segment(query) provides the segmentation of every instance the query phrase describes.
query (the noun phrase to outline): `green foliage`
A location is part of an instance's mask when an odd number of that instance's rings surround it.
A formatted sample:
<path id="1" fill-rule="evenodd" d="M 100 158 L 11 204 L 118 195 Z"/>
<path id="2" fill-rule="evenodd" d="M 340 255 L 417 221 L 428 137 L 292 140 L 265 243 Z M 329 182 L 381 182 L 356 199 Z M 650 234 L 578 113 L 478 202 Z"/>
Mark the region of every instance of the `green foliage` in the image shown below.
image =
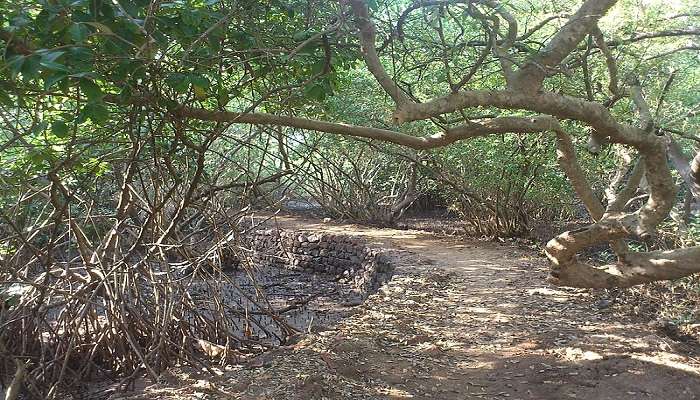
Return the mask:
<path id="1" fill-rule="evenodd" d="M 177 316 L 173 310 L 198 307 L 180 289 L 183 279 L 173 279 L 173 254 L 198 265 L 210 262 L 202 242 L 228 243 L 243 214 L 258 207 L 277 211 L 288 198 L 310 197 L 335 216 L 382 223 L 395 222 L 397 203 L 427 194 L 423 208 L 449 208 L 472 224 L 475 235 L 528 235 L 539 225 L 590 220 L 558 165 L 552 133 L 483 136 L 431 151 L 414 151 L 381 142 L 271 125 L 247 125 L 220 111 L 265 113 L 280 120 L 295 117 L 392 130 L 419 137 L 441 136 L 448 130 L 503 117 L 532 117 L 536 114 L 507 108 L 476 107 L 396 126 L 392 117 L 396 107 L 363 60 L 356 22 L 345 2 L 298 0 L 18 0 L 0 2 L 0 235 L 0 282 L 23 279 L 33 285 L 0 284 L 0 315 L 24 301 L 28 314 L 10 318 L 10 329 L 26 331 L 12 340 L 20 345 L 17 360 L 40 360 L 29 367 L 29 386 L 54 391 L 57 377 L 79 380 L 98 369 L 133 377 L 150 364 L 160 371 L 183 357 L 193 362 L 200 355 L 168 344 L 189 345 L 193 337 L 260 347 L 255 340 L 229 340 L 230 326 L 224 319 Z M 376 47 L 385 72 L 417 104 L 460 90 L 505 90 L 504 64 L 521 65 L 546 46 L 581 0 L 533 1 L 505 0 L 497 10 L 486 8 L 487 2 L 416 2 L 412 0 L 367 0 L 377 33 Z M 660 134 L 674 134 L 687 152 L 694 151 L 700 124 L 700 72 L 696 36 L 672 35 L 637 41 L 644 34 L 699 26 L 694 0 L 668 2 L 621 0 L 599 25 L 617 64 L 621 92 L 629 91 L 629 77 L 640 79 Z M 557 68 L 548 69 L 544 90 L 606 105 L 617 121 L 637 124 L 638 112 L 629 99 L 612 94 L 607 60 L 589 37 Z M 594 155 L 584 151 L 591 129 L 570 121 L 560 123 L 573 136 L 580 164 L 596 195 L 601 199 L 620 163 L 614 145 Z M 700 224 L 666 221 L 662 240 L 631 243 L 633 250 L 695 245 L 700 242 Z M 504 43 L 506 22 L 498 12 L 507 12 L 517 20 L 520 31 L 501 64 L 491 45 Z M 192 109 L 223 117 L 209 122 L 192 117 Z M 140 290 L 140 278 L 161 282 L 152 290 Z M 136 315 L 147 317 L 129 333 L 124 335 Z M 488 13 L 486 18 L 476 18 L 472 6 Z M 152 303 L 153 293 L 170 304 Z M 677 286 L 689 292 L 692 284 L 685 281 Z M 64 319 L 54 325 L 50 312 Z M 530 31 L 550 16 L 549 23 Z"/>
<path id="2" fill-rule="evenodd" d="M 21 131 L 31 147 L 25 152 L 11 146 L 3 151 L 2 178 L 11 183 L 47 175 L 48 171 L 67 175 L 67 181 L 76 182 L 89 171 L 107 175 L 113 163 L 128 151 L 119 145 L 125 137 L 141 134 L 126 128 L 126 121 L 133 123 L 148 115 L 168 121 L 180 106 L 199 106 L 211 109 L 248 110 L 308 117 L 390 129 L 393 105 L 363 64 L 351 18 L 338 24 L 336 3 L 319 3 L 310 8 L 306 1 L 281 1 L 175 0 L 158 3 L 158 8 L 149 0 L 43 0 L 7 2 L 0 5 L 0 29 L 12 38 L 0 41 L 4 47 L 0 64 L 0 103 L 11 127 L 1 128 L 3 137 L 11 138 Z M 664 99 L 657 118 L 664 129 L 687 132 L 699 129 L 697 114 L 687 115 L 700 101 L 698 58 L 692 51 L 671 52 L 685 42 L 673 36 L 647 41 L 623 41 L 638 34 L 693 26 L 697 17 L 666 18 L 692 12 L 693 1 L 681 1 L 671 4 L 625 1 L 616 6 L 600 24 L 618 64 L 618 79 L 623 86 L 627 76 L 639 76 L 652 109 Z M 370 12 L 375 15 L 381 56 L 388 73 L 419 102 L 444 94 L 477 63 L 489 37 L 483 22 L 471 16 L 463 5 L 419 7 L 406 17 L 399 38 L 384 42 L 393 26 L 411 2 L 407 0 L 368 1 Z M 557 162 L 552 138 L 546 135 L 526 138 L 508 136 L 483 138 L 432 153 L 427 158 L 490 200 L 507 191 L 526 188 L 523 201 L 546 205 L 568 217 L 581 214 Z M 604 103 L 610 96 L 607 87 L 610 80 L 604 57 L 587 41 L 566 61 L 566 68 L 546 81 L 546 89 Z M 551 15 L 568 12 L 579 4 L 569 0 L 541 3 L 512 0 L 503 5 L 521 24 L 521 34 Z M 516 111 L 476 109 L 444 116 L 444 122 L 421 121 L 398 127 L 406 134 L 428 136 L 465 121 L 497 116 L 522 115 Z M 618 159 L 609 148 L 595 157 L 581 150 L 578 156 L 596 191 L 601 195 Z M 535 53 L 556 32 L 562 20 L 558 19 L 516 43 L 509 55 L 518 62 Z M 498 62 L 489 54 L 484 64 L 462 88 L 488 90 L 505 86 Z M 151 151 L 183 151 L 172 126 L 167 123 Z M 345 140 L 325 139 L 324 152 L 337 155 L 366 156 L 361 147 L 345 148 Z M 195 145 L 206 142 L 205 132 L 214 130 L 214 124 L 188 122 L 187 138 Z M 619 120 L 633 122 L 636 117 L 631 101 L 617 101 L 611 110 Z M 581 149 L 589 132 L 575 124 L 566 124 Z M 378 190 L 392 185 L 393 168 L 375 180 Z M 675 73 L 671 91 L 662 91 L 671 71 Z M 302 140 L 295 151 L 310 146 Z M 394 146 L 384 146 L 382 151 L 395 152 Z M 682 141 L 690 151 L 691 141 Z M 586 54 L 586 70 L 581 66 Z"/>

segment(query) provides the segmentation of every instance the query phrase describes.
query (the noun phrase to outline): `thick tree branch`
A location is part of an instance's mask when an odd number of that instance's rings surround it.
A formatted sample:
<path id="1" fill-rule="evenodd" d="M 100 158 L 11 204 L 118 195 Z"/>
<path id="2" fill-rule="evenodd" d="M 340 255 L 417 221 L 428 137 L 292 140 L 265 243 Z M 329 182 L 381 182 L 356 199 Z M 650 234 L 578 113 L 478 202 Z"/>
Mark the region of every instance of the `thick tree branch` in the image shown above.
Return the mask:
<path id="1" fill-rule="evenodd" d="M 603 218 L 605 210 L 602 204 L 593 191 L 591 186 L 581 168 L 578 162 L 574 146 L 570 136 L 560 128 L 556 130 L 557 146 L 557 159 L 560 166 L 564 171 L 570 183 L 588 211 L 592 220 L 596 222 Z M 618 240 L 609 242 L 611 247 L 617 255 L 623 255 L 628 252 L 628 248 L 624 241 Z"/>
<path id="2" fill-rule="evenodd" d="M 610 196 L 607 208 L 606 209 L 606 213 L 612 213 L 623 212 L 626 205 L 632 197 L 636 193 L 641 181 L 644 176 L 646 167 L 643 159 L 640 158 L 637 162 L 632 170 L 625 186 L 622 190 Z"/>
<path id="3" fill-rule="evenodd" d="M 530 59 L 517 71 L 512 88 L 531 93 L 537 92 L 550 69 L 560 64 L 576 47 L 597 23 L 600 18 L 615 4 L 617 0 L 586 0 L 578 10 L 548 43 L 544 49 Z"/>
<path id="4" fill-rule="evenodd" d="M 558 118 L 575 120 L 583 122 L 591 126 L 603 137 L 610 137 L 614 142 L 623 143 L 635 146 L 647 146 L 659 140 L 646 134 L 637 127 L 619 123 L 603 105 L 578 98 L 547 92 L 532 94 L 509 90 L 499 91 L 474 91 L 462 91 L 455 93 L 423 103 L 406 105 L 398 108 L 394 114 L 394 121 L 398 123 L 420 120 L 472 107 L 494 107 L 513 110 L 526 110 L 551 115 Z"/>
<path id="5" fill-rule="evenodd" d="M 570 136 L 561 129 L 556 130 L 557 146 L 557 159 L 561 168 L 563 169 L 571 185 L 594 221 L 598 221 L 603 217 L 604 207 L 593 191 L 577 160 L 574 146 Z"/>
<path id="6" fill-rule="evenodd" d="M 356 18 L 356 22 L 359 29 L 359 37 L 361 44 L 361 48 L 363 57 L 368 69 L 386 92 L 394 101 L 398 105 L 406 104 L 411 102 L 408 96 L 401 90 L 387 73 L 382 65 L 377 53 L 375 45 L 376 35 L 376 29 L 370 18 L 367 3 L 363 0 L 350 0 L 351 7 Z"/>
<path id="7" fill-rule="evenodd" d="M 697 261 L 700 257 L 700 246 L 669 251 L 660 251 L 628 254 L 623 261 L 598 267 L 576 260 L 570 263 L 562 264 L 554 269 L 548 280 L 552 284 L 563 286 L 590 288 L 601 288 L 628 287 L 654 281 L 676 279 L 700 272 L 700 265 Z M 547 254 L 554 263 L 557 255 L 555 248 L 572 236 L 569 232 L 551 241 L 547 246 Z"/>
<path id="8" fill-rule="evenodd" d="M 470 4 L 469 9 L 470 14 L 481 21 L 484 25 L 490 36 L 490 41 L 487 45 L 499 61 L 503 75 L 508 85 L 513 81 L 515 64 L 508 54 L 508 49 L 514 44 L 517 34 L 517 24 L 512 15 L 505 11 L 499 3 L 495 1 L 486 1 L 485 4 L 506 20 L 508 24 L 508 30 L 504 39 L 499 41 L 498 37 L 500 33 L 500 21 L 498 17 L 494 15 L 486 15 L 480 12 L 474 4 Z M 486 21 L 491 20 L 493 26 L 493 35 Z"/>
<path id="9" fill-rule="evenodd" d="M 513 15 L 506 10 L 504 5 L 495 0 L 483 0 L 483 3 L 488 7 L 492 9 L 506 21 L 507 25 L 507 30 L 502 42 L 497 44 L 505 51 L 508 50 L 516 41 L 518 33 L 518 26 L 517 21 Z"/>
<path id="10" fill-rule="evenodd" d="M 550 282 L 559 285 L 582 287 L 624 287 L 657 280 L 672 279 L 700 272 L 699 249 L 680 249 L 669 252 L 637 253 L 624 254 L 616 264 L 605 266 L 599 269 L 577 260 L 576 254 L 582 250 L 604 241 L 618 240 L 630 235 L 645 237 L 650 235 L 656 226 L 667 216 L 674 204 L 676 189 L 665 159 L 664 148 L 652 147 L 640 150 L 644 159 L 644 165 L 650 189 L 650 195 L 646 204 L 635 213 L 614 212 L 608 211 L 601 220 L 586 228 L 561 234 L 546 245 L 546 253 L 552 263 Z"/>
<path id="11" fill-rule="evenodd" d="M 643 95 L 641 87 L 637 79 L 635 78 L 631 80 L 631 84 L 629 89 L 630 97 L 635 105 L 637 110 L 642 128 L 646 133 L 650 133 L 653 128 L 654 122 L 650 108 Z"/>
<path id="12" fill-rule="evenodd" d="M 647 201 L 643 207 L 637 212 L 638 218 L 634 226 L 630 228 L 633 234 L 646 238 L 653 234 L 657 225 L 663 221 L 669 214 L 675 203 L 675 199 L 678 189 L 674 182 L 667 160 L 665 144 L 658 141 L 656 144 L 647 148 L 639 148 L 640 154 L 644 159 L 645 175 L 649 188 L 650 193 Z"/>
<path id="13" fill-rule="evenodd" d="M 470 122 L 464 125 L 449 129 L 445 132 L 428 137 L 418 137 L 390 130 L 339 123 L 314 120 L 304 118 L 258 113 L 242 113 L 217 111 L 188 107 L 181 107 L 177 112 L 179 116 L 189 118 L 209 121 L 254 124 L 261 124 L 285 126 L 352 137 L 357 137 L 380 140 L 405 146 L 416 149 L 427 149 L 446 146 L 457 141 L 477 137 L 503 133 L 533 133 L 551 130 L 557 123 L 556 119 L 548 116 L 540 116 L 528 118 L 516 117 L 508 117 L 494 118 L 481 123 Z"/>
<path id="14" fill-rule="evenodd" d="M 696 199 L 700 202 L 700 149 L 697 149 L 696 154 L 691 163 L 690 170 L 690 177 L 692 178 L 693 186 L 693 193 Z"/>

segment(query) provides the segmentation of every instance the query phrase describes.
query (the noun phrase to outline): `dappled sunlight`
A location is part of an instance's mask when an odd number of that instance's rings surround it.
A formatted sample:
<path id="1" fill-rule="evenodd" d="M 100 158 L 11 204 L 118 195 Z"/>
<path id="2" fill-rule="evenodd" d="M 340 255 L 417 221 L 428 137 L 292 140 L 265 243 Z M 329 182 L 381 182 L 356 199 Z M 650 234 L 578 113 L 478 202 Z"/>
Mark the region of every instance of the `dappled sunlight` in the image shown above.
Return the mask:
<path id="1" fill-rule="evenodd" d="M 424 249 L 428 246 L 420 245 L 405 245 L 403 246 L 405 249 L 416 250 Z"/>
<path id="2" fill-rule="evenodd" d="M 493 311 L 487 308 L 479 307 L 467 307 L 459 310 L 462 311 L 469 313 L 474 313 L 489 314 L 489 315 L 493 314 Z"/>
<path id="3" fill-rule="evenodd" d="M 461 400 L 482 399 L 558 400 L 567 398 L 625 400 L 656 398 L 692 399 L 700 390 L 700 363 L 674 353 L 665 341 L 645 326 L 616 317 L 605 308 L 597 308 L 595 295 L 588 290 L 543 286 L 542 279 L 547 273 L 545 262 L 532 254 L 510 247 L 490 244 L 456 243 L 414 233 L 400 235 L 373 228 L 361 228 L 357 235 L 375 238 L 389 253 L 396 268 L 393 278 L 334 328 L 309 337 L 296 347 L 294 354 L 276 359 L 271 371 L 294 371 L 302 376 L 295 393 L 306 393 L 319 387 L 342 386 L 357 391 L 356 398 Z M 242 369 L 230 373 L 227 378 L 234 382 L 250 375 L 251 381 L 277 373 Z M 354 232 L 355 226 L 338 226 L 336 231 Z"/>
<path id="4" fill-rule="evenodd" d="M 292 0 L 0 0 L 0 374 L 0 399 L 130 400 L 293 400 L 464 399 L 559 400 L 699 399 L 700 393 L 700 291 L 700 106 L 700 16 L 697 0 Z M 546 284 L 592 289 L 552 288 Z"/>
<path id="5" fill-rule="evenodd" d="M 700 371 L 696 368 L 690 366 L 686 363 L 684 358 L 672 353 L 660 352 L 653 356 L 636 354 L 631 356 L 632 358 L 663 367 L 667 367 L 677 369 L 699 377 L 700 377 Z"/>

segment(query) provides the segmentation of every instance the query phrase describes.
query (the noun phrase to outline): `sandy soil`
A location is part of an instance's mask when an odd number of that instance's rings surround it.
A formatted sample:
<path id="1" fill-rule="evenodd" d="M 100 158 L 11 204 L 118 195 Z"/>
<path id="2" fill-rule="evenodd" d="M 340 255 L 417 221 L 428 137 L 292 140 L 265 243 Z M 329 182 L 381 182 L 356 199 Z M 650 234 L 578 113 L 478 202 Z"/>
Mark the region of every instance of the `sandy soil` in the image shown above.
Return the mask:
<path id="1" fill-rule="evenodd" d="M 367 228 L 362 226 L 326 224 L 316 221 L 285 218 L 276 222 L 287 227 L 340 232 L 366 237 L 373 246 L 386 248 L 397 267 L 392 280 L 363 304 L 354 308 L 352 315 L 333 327 L 318 327 L 296 344 L 263 355 L 243 366 L 222 367 L 219 376 L 199 375 L 192 371 L 174 371 L 158 383 L 112 398 L 127 399 L 511 399 L 700 399 L 700 360 L 697 343 L 677 342 L 665 336 L 656 324 L 622 315 L 597 294 L 584 290 L 555 288 L 545 284 L 546 262 L 531 249 L 486 242 L 473 242 L 417 231 Z"/>

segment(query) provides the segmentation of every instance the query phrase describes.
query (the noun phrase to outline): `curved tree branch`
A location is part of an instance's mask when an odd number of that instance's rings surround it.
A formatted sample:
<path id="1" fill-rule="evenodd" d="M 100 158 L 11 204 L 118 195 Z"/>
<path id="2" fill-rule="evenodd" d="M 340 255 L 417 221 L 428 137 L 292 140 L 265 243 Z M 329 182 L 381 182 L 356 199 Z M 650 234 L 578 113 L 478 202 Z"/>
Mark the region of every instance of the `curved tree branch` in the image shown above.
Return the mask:
<path id="1" fill-rule="evenodd" d="M 596 24 L 591 30 L 591 34 L 596 44 L 604 55 L 609 75 L 609 90 L 614 95 L 619 95 L 618 70 L 616 61 L 606 43 L 602 33 Z"/>
<path id="2" fill-rule="evenodd" d="M 570 136 L 564 130 L 559 127 L 556 131 L 557 145 L 557 159 L 561 167 L 564 171 L 570 183 L 588 211 L 593 221 L 597 222 L 603 218 L 605 210 L 602 204 L 593 191 L 577 160 L 575 149 Z M 610 246 L 618 256 L 622 256 L 628 252 L 628 248 L 624 241 L 620 240 L 610 241 Z"/>
<path id="3" fill-rule="evenodd" d="M 586 0 L 578 10 L 547 44 L 543 49 L 529 60 L 517 71 L 512 88 L 532 93 L 536 92 L 540 89 L 541 85 L 549 70 L 555 67 L 563 61 L 565 57 L 569 55 L 591 30 L 602 16 L 615 4 L 617 0 Z"/>
<path id="4" fill-rule="evenodd" d="M 361 44 L 362 55 L 369 70 L 388 95 L 392 98 L 397 105 L 407 104 L 412 102 L 408 96 L 399 88 L 393 80 L 386 72 L 378 56 L 375 45 L 376 35 L 376 29 L 370 18 L 367 3 L 363 0 L 350 0 L 350 5 L 355 16 L 357 25 L 359 29 L 359 36 Z"/>
<path id="5" fill-rule="evenodd" d="M 182 107 L 177 110 L 177 116 L 208 121 L 253 124 L 265 124 L 291 127 L 346 136 L 381 140 L 417 149 L 428 149 L 446 146 L 460 140 L 502 133 L 533 133 L 551 130 L 557 123 L 556 119 L 548 116 L 538 116 L 529 118 L 515 117 L 508 117 L 494 118 L 481 123 L 471 122 L 428 137 L 418 137 L 391 130 L 315 120 L 297 117 L 284 116 L 260 113 L 241 113 L 221 111 L 212 111 L 200 108 Z"/>
<path id="6" fill-rule="evenodd" d="M 513 110 L 526 110 L 551 115 L 558 118 L 577 120 L 586 123 L 595 129 L 604 137 L 609 137 L 615 142 L 638 146 L 646 146 L 654 143 L 659 140 L 645 134 L 642 130 L 636 127 L 619 123 L 603 105 L 578 98 L 549 92 L 543 92 L 532 94 L 512 90 L 494 91 L 482 91 L 474 90 L 455 93 L 423 103 L 406 105 L 398 108 L 394 114 L 395 123 L 400 123 L 420 120 L 472 107 L 485 107 L 489 106 Z"/>

